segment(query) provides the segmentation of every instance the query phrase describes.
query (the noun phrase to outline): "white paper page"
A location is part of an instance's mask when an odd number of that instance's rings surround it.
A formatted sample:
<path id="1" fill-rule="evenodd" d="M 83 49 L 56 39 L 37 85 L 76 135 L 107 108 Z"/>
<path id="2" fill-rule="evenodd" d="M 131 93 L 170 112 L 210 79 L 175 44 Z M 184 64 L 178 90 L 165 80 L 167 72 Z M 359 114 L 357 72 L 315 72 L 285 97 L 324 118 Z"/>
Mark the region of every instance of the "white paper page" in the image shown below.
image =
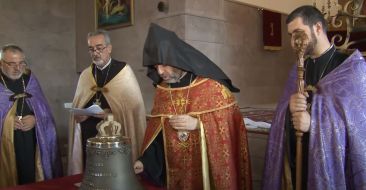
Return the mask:
<path id="1" fill-rule="evenodd" d="M 100 106 L 96 105 L 93 105 L 89 107 L 84 109 L 76 108 L 70 108 L 71 111 L 76 115 L 87 115 L 92 116 L 90 115 L 100 114 L 104 113 L 104 111 Z"/>
<path id="2" fill-rule="evenodd" d="M 72 102 L 66 102 L 68 103 L 64 103 L 64 108 L 70 109 L 71 107 L 72 109 Z"/>

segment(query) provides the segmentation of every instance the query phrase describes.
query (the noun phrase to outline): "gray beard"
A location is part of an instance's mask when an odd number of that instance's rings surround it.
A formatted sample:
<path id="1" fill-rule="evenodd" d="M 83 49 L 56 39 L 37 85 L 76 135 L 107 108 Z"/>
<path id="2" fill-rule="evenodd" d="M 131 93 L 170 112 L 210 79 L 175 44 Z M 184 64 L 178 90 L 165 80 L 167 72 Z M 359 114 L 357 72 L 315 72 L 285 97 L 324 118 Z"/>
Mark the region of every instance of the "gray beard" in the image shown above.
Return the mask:
<path id="1" fill-rule="evenodd" d="M 174 75 L 172 79 L 165 81 L 167 83 L 176 83 L 180 82 L 181 79 L 185 76 L 187 72 L 182 72 L 181 76 L 180 74 L 179 76 L 176 72 Z"/>
<path id="2" fill-rule="evenodd" d="M 104 61 L 103 60 L 99 60 L 97 61 L 93 60 L 93 63 L 98 66 L 102 66 L 104 63 Z"/>

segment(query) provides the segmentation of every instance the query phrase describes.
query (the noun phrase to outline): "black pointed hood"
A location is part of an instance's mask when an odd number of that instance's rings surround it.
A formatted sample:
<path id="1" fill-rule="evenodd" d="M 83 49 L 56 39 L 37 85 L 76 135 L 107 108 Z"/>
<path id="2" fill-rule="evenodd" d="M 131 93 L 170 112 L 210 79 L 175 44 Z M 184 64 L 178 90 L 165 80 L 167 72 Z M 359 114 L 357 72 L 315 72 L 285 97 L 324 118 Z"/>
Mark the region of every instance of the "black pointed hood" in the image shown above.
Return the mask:
<path id="1" fill-rule="evenodd" d="M 159 84 L 162 80 L 153 66 L 159 64 L 168 65 L 174 67 L 193 73 L 198 76 L 206 77 L 217 81 L 221 83 L 227 87 L 230 91 L 235 92 L 239 92 L 240 90 L 234 86 L 233 86 L 231 81 L 222 70 L 202 53 L 193 47 L 182 40 L 173 32 L 159 26 L 159 25 L 152 23 L 151 25 L 145 42 L 143 56 L 143 66 L 148 67 L 147 76 L 153 80 L 155 84 Z"/>

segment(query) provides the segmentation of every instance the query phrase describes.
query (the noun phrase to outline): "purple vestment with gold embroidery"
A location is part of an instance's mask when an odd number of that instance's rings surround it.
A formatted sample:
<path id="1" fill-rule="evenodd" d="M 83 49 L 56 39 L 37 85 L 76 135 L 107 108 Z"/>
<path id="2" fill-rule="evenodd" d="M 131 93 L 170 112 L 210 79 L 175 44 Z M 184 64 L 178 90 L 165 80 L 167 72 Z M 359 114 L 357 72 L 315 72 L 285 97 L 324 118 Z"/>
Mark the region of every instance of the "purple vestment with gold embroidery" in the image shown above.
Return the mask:
<path id="1" fill-rule="evenodd" d="M 50 179 L 57 177 L 62 176 L 62 172 L 61 161 L 58 149 L 56 134 L 55 123 L 52 114 L 46 99 L 41 89 L 38 81 L 32 73 L 30 79 L 26 88 L 26 92 L 30 94 L 33 97 L 26 98 L 26 102 L 34 113 L 36 119 L 36 123 L 35 127 L 37 144 L 40 150 L 41 160 L 44 176 L 45 180 Z M 9 97 L 14 94 L 0 83 L 0 116 L 1 120 L 0 127 L 0 133 L 2 134 L 3 128 L 4 120 L 8 112 L 14 103 L 13 101 L 9 100 Z M 0 136 L 0 143 L 2 136 L 1 134 Z"/>
<path id="2" fill-rule="evenodd" d="M 337 189 L 366 189 L 366 62 L 359 51 L 355 51 L 352 55 L 347 58 L 343 63 L 319 81 L 317 85 L 317 92 L 313 96 L 311 111 L 311 124 L 309 133 L 308 172 L 308 178 L 307 185 L 308 189 L 316 190 Z M 262 189 L 281 189 L 281 185 L 283 177 L 285 146 L 285 118 L 289 99 L 292 94 L 296 92 L 296 68 L 294 67 L 289 76 L 284 93 L 278 104 L 275 117 L 272 124 L 268 141 L 266 155 Z"/>

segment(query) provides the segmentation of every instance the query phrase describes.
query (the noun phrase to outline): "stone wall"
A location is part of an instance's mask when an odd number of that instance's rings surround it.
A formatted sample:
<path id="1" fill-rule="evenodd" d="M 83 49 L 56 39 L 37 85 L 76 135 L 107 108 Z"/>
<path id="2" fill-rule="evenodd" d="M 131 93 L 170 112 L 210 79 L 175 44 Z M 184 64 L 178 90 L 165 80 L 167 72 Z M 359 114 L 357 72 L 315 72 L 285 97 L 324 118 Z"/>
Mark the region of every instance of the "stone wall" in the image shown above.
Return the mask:
<path id="1" fill-rule="evenodd" d="M 267 51 L 263 49 L 262 38 L 262 15 L 259 9 L 230 1 L 222 0 L 170 0 L 161 1 L 168 3 L 169 9 L 164 12 L 159 12 L 157 9 L 158 0 L 141 1 L 137 0 L 135 3 L 135 23 L 133 26 L 111 30 L 110 33 L 112 38 L 113 48 L 113 57 L 125 61 L 131 65 L 137 76 L 143 95 L 147 111 L 151 110 L 153 94 L 153 88 L 150 81 L 146 76 L 146 69 L 142 67 L 142 57 L 143 45 L 150 22 L 154 22 L 174 31 L 184 40 L 201 51 L 224 70 L 229 77 L 233 80 L 233 83 L 241 89 L 240 93 L 236 94 L 240 106 L 242 107 L 260 104 L 273 104 L 277 101 L 282 91 L 290 66 L 294 61 L 294 57 L 289 45 L 286 27 L 284 23 L 282 28 L 283 48 L 279 51 Z M 77 58 L 78 68 L 84 68 L 90 64 L 90 58 L 86 56 L 82 59 Z M 96 26 L 90 27 L 90 23 L 94 24 L 94 21 L 90 20 L 77 21 L 77 25 L 84 28 L 88 27 L 92 29 Z M 77 39 L 77 44 L 81 42 L 86 47 L 86 43 L 85 39 L 86 31 L 84 35 Z M 86 55 L 86 51 L 77 50 Z M 85 11 L 76 11 L 80 14 Z"/>
<path id="2" fill-rule="evenodd" d="M 24 1 L 4 0 L 0 0 L 0 23 L 1 27 L 0 32 L 0 46 L 11 43 L 19 45 L 25 52 L 27 61 L 29 62 L 29 66 L 38 78 L 43 89 L 44 93 L 50 104 L 53 113 L 55 117 L 59 139 L 62 144 L 66 143 L 67 135 L 67 126 L 69 115 L 67 111 L 63 108 L 63 103 L 72 101 L 77 75 L 75 71 L 76 66 L 75 61 L 75 4 L 73 0 L 28 0 Z"/>
<path id="3" fill-rule="evenodd" d="M 262 36 L 262 13 L 260 9 L 243 5 L 229 1 L 215 0 L 185 0 L 185 11 L 175 9 L 171 10 L 157 18 L 153 21 L 174 31 L 187 42 L 201 51 L 213 61 L 232 79 L 233 83 L 241 89 L 240 93 L 236 94 L 240 106 L 243 107 L 261 104 L 271 104 L 276 103 L 281 93 L 290 68 L 295 59 L 292 52 L 287 34 L 286 24 L 284 24 L 285 16 L 282 16 L 283 21 L 282 30 L 283 48 L 279 51 L 267 51 L 263 49 Z M 169 9 L 175 3 L 179 3 L 176 1 L 169 1 Z"/>

